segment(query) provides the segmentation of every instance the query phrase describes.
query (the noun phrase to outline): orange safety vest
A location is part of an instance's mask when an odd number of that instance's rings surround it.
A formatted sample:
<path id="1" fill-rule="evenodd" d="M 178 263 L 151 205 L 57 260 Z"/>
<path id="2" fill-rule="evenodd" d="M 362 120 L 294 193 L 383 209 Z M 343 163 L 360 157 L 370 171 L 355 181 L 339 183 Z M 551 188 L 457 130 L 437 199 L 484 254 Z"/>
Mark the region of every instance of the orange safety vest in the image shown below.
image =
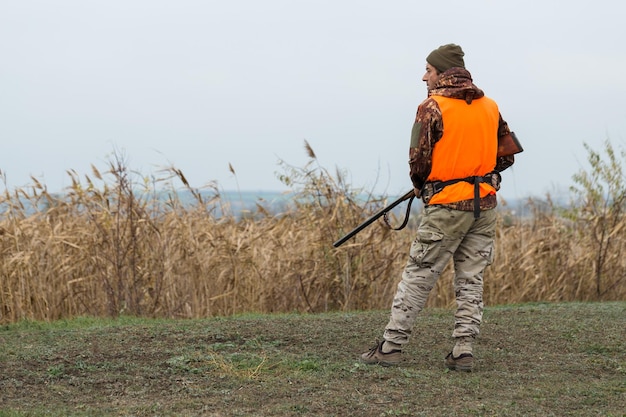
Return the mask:
<path id="1" fill-rule="evenodd" d="M 499 110 L 495 101 L 487 97 L 476 98 L 468 105 L 465 100 L 438 96 L 431 96 L 438 104 L 441 111 L 443 123 L 443 137 L 435 144 L 432 155 L 432 168 L 427 181 L 447 181 L 475 176 L 483 176 L 493 171 L 495 167 L 498 143 Z M 446 186 L 429 200 L 429 204 L 446 204 L 471 199 L 475 196 L 474 185 L 463 180 Z M 483 182 L 479 184 L 481 198 L 497 192 L 492 185 Z"/>

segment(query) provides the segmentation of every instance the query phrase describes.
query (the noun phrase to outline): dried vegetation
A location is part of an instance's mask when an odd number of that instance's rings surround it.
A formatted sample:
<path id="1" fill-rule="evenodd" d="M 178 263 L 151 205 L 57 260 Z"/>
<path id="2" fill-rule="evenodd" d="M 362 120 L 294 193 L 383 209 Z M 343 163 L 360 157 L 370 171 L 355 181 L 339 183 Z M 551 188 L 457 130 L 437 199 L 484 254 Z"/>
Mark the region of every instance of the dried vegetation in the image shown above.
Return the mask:
<path id="1" fill-rule="evenodd" d="M 401 232 L 391 232 L 381 224 L 373 224 L 336 250 L 331 244 L 388 202 L 350 188 L 339 171 L 334 176 L 318 165 L 312 149 L 306 144 L 311 161 L 301 169 L 282 163 L 284 173 L 279 179 L 294 190 L 292 202 L 282 213 L 272 212 L 260 202 L 255 210 L 242 217 L 230 210 L 214 183 L 202 191 L 192 188 L 181 171 L 173 167 L 163 171 L 161 178 L 147 178 L 131 171 L 120 154 L 112 157 L 105 173 L 95 169 L 81 180 L 75 172 L 68 172 L 73 184 L 60 196 L 49 193 L 35 178 L 32 186 L 5 192 L 0 198 L 0 324 L 26 319 L 51 320 L 81 316 L 115 316 L 123 314 L 151 317 L 193 318 L 249 312 L 322 312 L 388 308 L 420 215 L 415 212 L 408 228 Z M 488 305 L 534 301 L 626 300 L 624 217 L 624 188 L 621 175 L 607 180 L 608 166 L 620 162 L 607 142 L 608 163 L 590 151 L 591 173 L 580 173 L 575 179 L 580 188 L 572 190 L 576 203 L 565 209 L 548 201 L 527 201 L 533 215 L 521 218 L 500 204 L 496 260 L 486 273 L 485 301 Z M 429 306 L 451 306 L 454 302 L 451 286 L 452 272 L 448 267 L 429 299 Z M 182 201 L 173 184 L 180 182 L 193 199 L 192 203 Z M 601 185 L 608 181 L 610 186 L 603 194 Z"/>

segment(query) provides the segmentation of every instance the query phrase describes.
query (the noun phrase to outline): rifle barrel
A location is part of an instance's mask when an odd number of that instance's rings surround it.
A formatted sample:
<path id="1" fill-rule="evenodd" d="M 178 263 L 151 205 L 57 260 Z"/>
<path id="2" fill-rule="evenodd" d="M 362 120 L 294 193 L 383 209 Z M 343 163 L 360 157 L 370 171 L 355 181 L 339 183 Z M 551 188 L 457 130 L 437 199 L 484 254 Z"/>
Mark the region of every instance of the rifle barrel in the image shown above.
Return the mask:
<path id="1" fill-rule="evenodd" d="M 333 243 L 333 246 L 336 248 L 340 246 L 348 240 L 367 227 L 387 212 L 391 210 L 398 205 L 404 201 L 414 196 L 414 191 L 412 188 L 411 190 L 393 202 L 389 205 L 380 210 L 340 239 Z"/>

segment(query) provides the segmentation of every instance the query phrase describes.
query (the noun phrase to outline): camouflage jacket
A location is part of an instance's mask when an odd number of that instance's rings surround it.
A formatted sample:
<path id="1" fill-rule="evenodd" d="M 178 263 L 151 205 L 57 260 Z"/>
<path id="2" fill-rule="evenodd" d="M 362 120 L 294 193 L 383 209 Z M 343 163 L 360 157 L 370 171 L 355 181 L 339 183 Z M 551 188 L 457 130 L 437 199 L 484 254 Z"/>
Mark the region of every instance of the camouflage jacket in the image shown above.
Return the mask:
<path id="1" fill-rule="evenodd" d="M 484 97 L 484 92 L 472 83 L 471 73 L 462 68 L 452 68 L 444 72 L 433 90 L 429 91 L 429 98 L 425 100 L 419 105 L 412 131 L 409 155 L 410 177 L 415 189 L 421 190 L 431 172 L 433 148 L 443 135 L 443 124 L 441 112 L 436 101 L 430 98 L 430 96 L 435 95 L 466 100 L 469 104 L 474 99 Z M 501 172 L 514 164 L 514 156 L 497 157 L 495 170 Z M 444 205 L 451 208 L 467 211 L 473 210 L 473 201 L 472 199 Z M 494 208 L 497 204 L 496 195 L 489 195 L 480 200 L 480 209 Z M 498 131 L 498 138 L 510 133 L 508 125 L 500 116 Z"/>

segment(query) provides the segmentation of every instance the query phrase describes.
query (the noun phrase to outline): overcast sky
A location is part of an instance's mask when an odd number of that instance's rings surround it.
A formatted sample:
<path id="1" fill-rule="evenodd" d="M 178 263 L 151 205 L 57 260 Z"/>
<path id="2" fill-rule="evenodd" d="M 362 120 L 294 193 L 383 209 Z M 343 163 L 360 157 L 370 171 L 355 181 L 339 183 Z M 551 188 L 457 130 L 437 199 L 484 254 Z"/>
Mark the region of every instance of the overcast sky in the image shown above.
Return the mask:
<path id="1" fill-rule="evenodd" d="M 303 142 L 308 140 L 323 168 L 347 171 L 351 185 L 394 195 L 410 190 L 407 161 L 410 132 L 418 104 L 427 96 L 422 78 L 427 54 L 441 44 L 456 43 L 464 47 L 466 65 L 477 85 L 498 102 L 502 114 L 526 148 L 513 168 L 505 172 L 501 194 L 505 199 L 538 196 L 567 190 L 573 174 L 587 166 L 583 142 L 601 150 L 607 138 L 618 148 L 626 144 L 626 76 L 625 3 L 616 0 L 570 1 L 491 0 L 423 2 L 412 0 L 169 0 L 0 0 L 0 168 L 11 190 L 31 183 L 31 175 L 56 192 L 71 184 L 66 171 L 72 169 L 82 175 L 91 173 L 90 164 L 104 170 L 109 157 L 115 150 L 124 152 L 131 168 L 148 175 L 169 164 L 181 169 L 194 188 L 216 180 L 222 190 L 286 190 L 277 177 L 279 159 L 300 167 L 308 161 Z"/>

